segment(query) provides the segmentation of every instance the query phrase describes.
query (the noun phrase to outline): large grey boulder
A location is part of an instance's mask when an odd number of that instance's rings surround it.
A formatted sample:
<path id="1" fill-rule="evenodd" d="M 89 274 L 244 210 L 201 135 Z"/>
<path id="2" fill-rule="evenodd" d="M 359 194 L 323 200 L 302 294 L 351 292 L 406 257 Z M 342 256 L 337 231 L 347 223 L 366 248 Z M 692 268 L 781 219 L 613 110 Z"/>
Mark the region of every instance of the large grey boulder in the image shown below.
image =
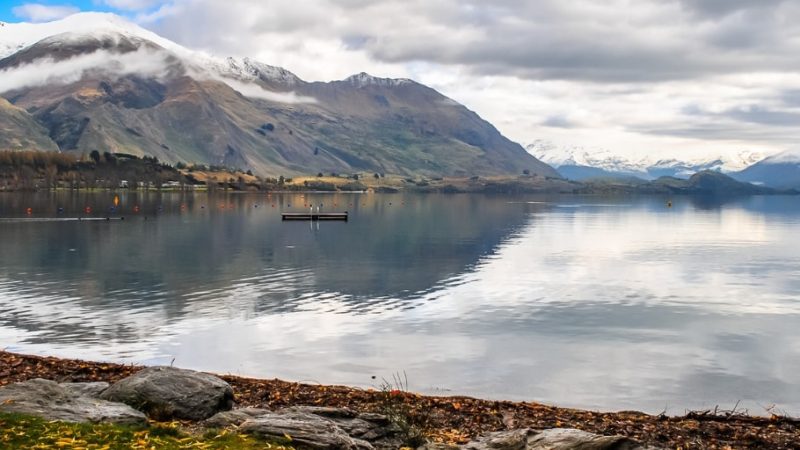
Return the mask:
<path id="1" fill-rule="evenodd" d="M 351 437 L 333 421 L 318 415 L 300 412 L 269 413 L 246 421 L 240 425 L 239 431 L 266 438 L 290 439 L 292 443 L 313 449 L 328 450 L 372 450 L 373 446 L 367 442 Z"/>
<path id="2" fill-rule="evenodd" d="M 110 384 L 106 382 L 75 382 L 73 383 L 60 383 L 60 386 L 66 388 L 79 395 L 92 398 L 99 398 L 100 394 L 110 386 Z"/>
<path id="3" fill-rule="evenodd" d="M 158 420 L 181 419 L 198 421 L 206 419 L 221 411 L 230 410 L 233 405 L 233 391 L 230 385 L 216 376 L 194 371 L 169 367 L 149 367 L 114 384 L 103 392 L 100 397 L 107 400 L 125 403 L 144 412 L 149 416 Z"/>
<path id="4" fill-rule="evenodd" d="M 54 420 L 70 422 L 90 422 L 94 423 L 103 422 L 132 425 L 147 425 L 147 420 L 145 415 L 125 404 L 112 402 L 85 396 L 80 393 L 80 389 L 72 389 L 52 381 L 40 379 L 35 379 L 24 382 L 11 384 L 0 388 L 0 412 L 24 414 L 40 417 L 49 420 Z"/>

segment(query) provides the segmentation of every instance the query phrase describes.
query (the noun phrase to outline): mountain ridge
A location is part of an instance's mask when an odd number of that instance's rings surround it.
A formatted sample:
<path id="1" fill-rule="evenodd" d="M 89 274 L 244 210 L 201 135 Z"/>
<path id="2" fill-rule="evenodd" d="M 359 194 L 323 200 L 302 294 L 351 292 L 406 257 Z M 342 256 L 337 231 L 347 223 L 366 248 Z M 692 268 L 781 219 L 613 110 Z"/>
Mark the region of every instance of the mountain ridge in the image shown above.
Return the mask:
<path id="1" fill-rule="evenodd" d="M 557 169 L 562 176 L 579 181 L 594 178 L 623 178 L 634 177 L 646 180 L 654 180 L 663 176 L 668 176 L 687 179 L 696 173 L 707 170 L 734 174 L 764 159 L 765 155 L 759 152 L 741 151 L 735 154 L 724 154 L 707 157 L 681 158 L 661 158 L 649 156 L 630 158 L 606 149 L 588 149 L 578 146 L 564 147 L 555 145 L 547 141 L 539 140 L 525 147 L 533 155 Z"/>
<path id="2" fill-rule="evenodd" d="M 13 53 L 0 60 L 0 70 L 6 81 L 0 81 L 0 94 L 43 126 L 51 140 L 63 151 L 88 153 L 93 150 L 155 156 L 166 162 L 191 162 L 228 165 L 276 176 L 320 172 L 370 172 L 451 176 L 517 174 L 527 171 L 544 176 L 559 177 L 556 171 L 534 158 L 474 112 L 426 86 L 407 79 L 378 78 L 362 72 L 342 80 L 327 82 L 307 82 L 285 69 L 246 58 L 221 59 L 190 50 L 112 15 L 91 13 L 71 16 L 61 22 L 21 27 L 24 32 L 11 35 L 21 24 L 11 24 L 0 31 L 0 48 L 13 49 Z M 55 33 L 82 24 L 81 32 Z M 51 75 L 25 77 L 26 72 Z"/>

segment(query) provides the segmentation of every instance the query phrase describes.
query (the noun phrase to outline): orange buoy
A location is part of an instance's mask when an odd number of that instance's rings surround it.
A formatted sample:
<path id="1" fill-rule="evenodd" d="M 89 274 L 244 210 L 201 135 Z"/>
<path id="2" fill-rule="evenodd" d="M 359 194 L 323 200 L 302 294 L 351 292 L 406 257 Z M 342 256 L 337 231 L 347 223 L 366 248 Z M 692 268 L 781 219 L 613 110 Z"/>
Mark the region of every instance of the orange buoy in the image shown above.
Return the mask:
<path id="1" fill-rule="evenodd" d="M 29 206 L 26 210 L 27 215 L 31 215 L 32 213 L 32 208 L 30 207 Z"/>
<path id="2" fill-rule="evenodd" d="M 92 212 L 92 208 L 90 206 L 86 206 L 84 211 L 86 212 L 84 213 L 90 214 Z"/>

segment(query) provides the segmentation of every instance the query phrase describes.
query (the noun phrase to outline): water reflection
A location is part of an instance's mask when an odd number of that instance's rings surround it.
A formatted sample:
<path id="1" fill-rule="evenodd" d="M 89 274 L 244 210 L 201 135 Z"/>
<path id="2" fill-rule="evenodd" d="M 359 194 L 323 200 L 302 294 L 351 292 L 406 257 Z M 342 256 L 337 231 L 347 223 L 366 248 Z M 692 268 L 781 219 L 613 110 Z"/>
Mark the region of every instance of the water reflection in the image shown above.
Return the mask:
<path id="1" fill-rule="evenodd" d="M 790 412 L 800 413 L 800 390 L 791 379 L 800 369 L 797 317 L 800 312 L 800 245 L 793 238 L 800 212 L 793 197 L 749 198 L 722 204 L 696 199 L 678 199 L 667 209 L 665 199 L 376 195 L 228 195 L 149 195 L 124 196 L 113 214 L 126 216 L 125 222 L 27 222 L 26 210 L 32 203 L 33 217 L 78 217 L 90 202 L 95 215 L 108 214 L 109 196 L 0 196 L 0 341 L 16 350 L 90 358 L 162 362 L 221 372 L 369 386 L 371 376 L 406 370 L 415 389 L 544 401 L 577 407 L 682 412 L 686 408 L 729 406 L 740 400 L 756 414 L 772 403 Z M 295 210 L 311 203 L 352 212 L 350 223 L 292 224 L 280 222 L 281 210 Z"/>

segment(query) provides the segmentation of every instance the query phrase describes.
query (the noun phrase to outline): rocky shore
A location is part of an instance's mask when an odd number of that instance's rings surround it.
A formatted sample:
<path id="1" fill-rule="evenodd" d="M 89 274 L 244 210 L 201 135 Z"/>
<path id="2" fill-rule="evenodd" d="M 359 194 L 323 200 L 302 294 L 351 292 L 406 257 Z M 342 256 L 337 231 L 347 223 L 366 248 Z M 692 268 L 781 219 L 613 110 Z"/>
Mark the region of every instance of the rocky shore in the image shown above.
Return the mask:
<path id="1" fill-rule="evenodd" d="M 603 413 L 559 408 L 533 403 L 498 402 L 462 397 L 431 397 L 390 389 L 365 390 L 338 386 L 323 386 L 207 374 L 170 367 L 144 367 L 31 356 L 0 352 L 0 413 L 22 414 L 68 422 L 104 422 L 144 426 L 153 421 L 178 421 L 187 429 L 230 429 L 269 441 L 288 442 L 296 448 L 336 449 L 393 449 L 405 447 L 427 449 L 573 449 L 592 450 L 676 448 L 687 449 L 800 449 L 800 421 L 785 417 L 754 417 L 731 413 L 694 412 L 682 417 L 653 416 L 637 412 Z"/>

